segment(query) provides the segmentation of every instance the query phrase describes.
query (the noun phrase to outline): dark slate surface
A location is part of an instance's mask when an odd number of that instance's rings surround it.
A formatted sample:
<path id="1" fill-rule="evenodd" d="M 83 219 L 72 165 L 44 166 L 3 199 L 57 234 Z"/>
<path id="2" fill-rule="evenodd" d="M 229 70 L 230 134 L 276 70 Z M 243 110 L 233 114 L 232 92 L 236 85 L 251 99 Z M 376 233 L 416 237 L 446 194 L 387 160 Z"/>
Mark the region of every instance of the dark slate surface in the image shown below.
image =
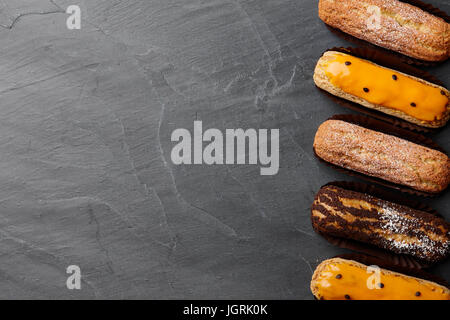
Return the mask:
<path id="1" fill-rule="evenodd" d="M 318 93 L 312 82 L 313 67 L 321 52 L 330 47 L 349 44 L 331 34 L 317 17 L 317 0 L 165 0 L 127 0 L 51 1 L 2 0 L 0 4 L 0 180 L 0 298 L 228 298 L 311 299 L 309 284 L 312 271 L 318 262 L 342 252 L 314 234 L 309 222 L 309 208 L 315 193 L 321 185 L 333 180 L 350 179 L 315 161 L 312 152 L 313 136 L 319 124 L 335 113 L 349 113 Z M 261 177 L 256 166 L 174 166 L 170 159 L 172 131 L 177 128 L 192 128 L 194 119 L 201 119 L 207 128 L 280 128 L 281 168 L 277 177 Z M 63 9 L 75 2 L 81 4 L 83 19 L 81 31 L 67 31 Z M 82 291 L 66 290 L 66 267 L 72 264 L 80 265 L 83 277 Z M 449 193 L 431 202 L 448 219 Z M 450 67 L 449 63 L 430 71 L 449 84 Z M 443 147 L 450 151 L 448 127 L 435 138 Z M 450 280 L 449 263 L 434 268 L 434 272 Z M 429 1 L 450 12 L 449 1 Z"/>

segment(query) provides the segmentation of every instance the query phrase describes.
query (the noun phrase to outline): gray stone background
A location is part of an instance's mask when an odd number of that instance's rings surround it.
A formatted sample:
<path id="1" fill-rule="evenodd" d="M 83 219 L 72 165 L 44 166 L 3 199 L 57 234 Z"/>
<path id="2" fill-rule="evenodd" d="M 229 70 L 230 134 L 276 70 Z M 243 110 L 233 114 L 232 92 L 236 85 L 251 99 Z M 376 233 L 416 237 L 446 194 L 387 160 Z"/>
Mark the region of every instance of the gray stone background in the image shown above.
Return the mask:
<path id="1" fill-rule="evenodd" d="M 351 179 L 319 163 L 313 158 L 312 143 L 317 126 L 333 114 L 349 112 L 321 95 L 313 86 L 312 75 L 316 61 L 325 49 L 338 45 L 350 45 L 329 32 L 317 17 L 317 0 L 0 0 L 0 298 L 88 298 L 311 299 L 309 284 L 313 268 L 322 260 L 343 252 L 316 235 L 310 226 L 309 207 L 318 188 L 329 181 Z M 261 177 L 257 166 L 174 166 L 170 159 L 172 130 L 179 128 L 192 129 L 195 118 L 203 121 L 204 128 L 280 128 L 281 166 L 279 174 L 272 177 Z M 82 30 L 67 30 L 64 9 L 71 4 L 79 4 L 82 10 Z M 66 290 L 66 266 L 78 264 L 82 271 L 82 291 Z M 448 218 L 449 199 L 448 194 L 432 201 L 432 205 Z M 450 83 L 450 64 L 429 70 L 445 82 Z M 449 128 L 434 137 L 445 148 L 450 151 Z M 449 262 L 434 268 L 434 272 L 450 280 Z M 429 1 L 450 13 L 450 1 Z"/>

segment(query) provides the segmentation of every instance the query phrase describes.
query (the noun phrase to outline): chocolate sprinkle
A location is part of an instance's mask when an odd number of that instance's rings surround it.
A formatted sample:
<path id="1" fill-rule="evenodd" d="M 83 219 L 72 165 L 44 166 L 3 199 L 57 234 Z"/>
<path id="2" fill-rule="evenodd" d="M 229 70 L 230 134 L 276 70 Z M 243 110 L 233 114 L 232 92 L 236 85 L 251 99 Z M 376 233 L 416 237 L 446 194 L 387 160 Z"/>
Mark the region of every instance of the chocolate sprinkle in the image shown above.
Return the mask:
<path id="1" fill-rule="evenodd" d="M 345 299 L 350 300 L 351 299 L 349 295 L 345 295 Z"/>
<path id="2" fill-rule="evenodd" d="M 421 296 L 421 292 L 417 291 L 419 292 L 417 292 L 414 294 L 418 297 Z"/>
<path id="3" fill-rule="evenodd" d="M 441 89 L 441 94 L 444 95 L 446 95 L 446 93 L 442 90 Z"/>
<path id="4" fill-rule="evenodd" d="M 365 93 L 366 91 L 366 93 L 370 91 L 368 88 L 364 88 L 365 89 L 363 89 Z"/>
<path id="5" fill-rule="evenodd" d="M 379 288 L 384 288 L 384 284 L 383 283 L 379 283 Z"/>
<path id="6" fill-rule="evenodd" d="M 340 275 L 339 273 L 337 276 L 336 274 L 336 279 L 341 279 L 342 277 L 341 273 Z"/>
<path id="7" fill-rule="evenodd" d="M 395 80 L 395 81 L 399 78 L 395 75 L 392 76 L 393 80 Z"/>
<path id="8" fill-rule="evenodd" d="M 352 64 L 350 61 L 346 61 L 345 64 L 346 65 L 348 66 Z"/>
<path id="9" fill-rule="evenodd" d="M 416 107 L 416 103 L 412 102 L 411 105 L 412 107 Z"/>

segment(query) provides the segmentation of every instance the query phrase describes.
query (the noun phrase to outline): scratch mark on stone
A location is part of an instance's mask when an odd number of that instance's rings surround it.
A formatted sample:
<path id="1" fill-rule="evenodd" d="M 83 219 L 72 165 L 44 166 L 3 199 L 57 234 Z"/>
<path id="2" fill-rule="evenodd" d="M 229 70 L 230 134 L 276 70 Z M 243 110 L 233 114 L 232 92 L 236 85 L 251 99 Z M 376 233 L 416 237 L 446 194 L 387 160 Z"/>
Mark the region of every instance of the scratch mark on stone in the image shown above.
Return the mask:
<path id="1" fill-rule="evenodd" d="M 213 224 L 215 226 L 229 236 L 237 238 L 238 236 L 235 230 L 215 217 L 211 213 L 204 209 L 195 205 L 189 203 L 191 207 L 192 207 L 204 213 Z"/>
<path id="2" fill-rule="evenodd" d="M 42 253 L 43 253 L 55 261 L 52 265 L 50 262 L 43 262 L 56 268 L 58 270 L 65 270 L 66 267 L 70 265 L 70 264 L 60 257 L 42 248 L 10 234 L 10 233 L 0 229 L 0 236 L 1 238 L 10 240 L 20 245 L 24 248 L 29 252 L 35 253 L 41 258 L 43 257 Z M 86 277 L 82 277 L 81 281 L 87 285 L 91 288 L 93 292 L 95 297 L 98 298 L 99 296 L 99 290 L 90 282 L 92 281 L 87 280 Z M 55 267 L 55 263 L 57 264 Z"/>
<path id="3" fill-rule="evenodd" d="M 311 237 L 315 237 L 314 236 L 313 234 L 299 228 L 295 228 L 295 230 L 301 233 Z"/>
<path id="4" fill-rule="evenodd" d="M 290 78 L 287 82 L 280 86 L 278 86 L 274 89 L 274 93 L 277 94 L 283 91 L 292 87 L 293 83 L 294 80 L 297 72 L 297 65 L 294 65 L 294 67 Z"/>
<path id="5" fill-rule="evenodd" d="M 247 195 L 250 200 L 261 216 L 261 217 L 265 219 L 268 217 L 262 208 L 261 209 L 258 202 L 254 199 L 253 195 L 249 192 L 248 191 L 240 181 L 231 171 L 227 166 L 226 169 L 230 177 L 238 183 Z"/>
<path id="6" fill-rule="evenodd" d="M 301 151 L 299 154 L 300 155 L 305 155 L 308 159 L 310 161 L 316 166 L 317 166 L 316 161 L 310 156 L 308 152 L 306 152 L 302 146 L 296 141 L 291 133 L 288 129 L 284 130 L 286 131 L 290 139 L 297 148 Z"/>
<path id="7" fill-rule="evenodd" d="M 240 8 L 242 13 L 243 12 L 248 19 L 253 30 L 258 39 L 259 43 L 260 41 L 261 46 L 265 52 L 268 57 L 271 57 L 271 53 L 269 48 L 266 44 L 261 34 L 256 27 L 252 18 L 242 5 L 236 0 L 231 0 Z"/>
<path id="8" fill-rule="evenodd" d="M 43 200 L 44 203 L 74 201 L 78 200 L 83 201 L 88 203 L 93 202 L 102 204 L 106 206 L 124 223 L 131 234 L 145 246 L 149 245 L 136 231 L 136 226 L 131 223 L 128 218 L 122 214 L 119 210 L 106 201 L 101 199 L 97 197 L 86 197 L 81 196 L 79 197 L 67 198 L 63 199 L 49 200 Z M 152 242 L 161 246 L 165 248 L 170 248 L 170 246 L 151 237 Z"/>
<path id="9" fill-rule="evenodd" d="M 0 27 L 4 29 L 12 30 L 17 23 L 23 18 L 27 16 L 38 15 L 44 15 L 59 14 L 64 13 L 65 15 L 65 11 L 63 10 L 58 9 L 58 10 L 49 11 L 41 12 L 33 12 L 21 13 L 17 15 L 9 25 L 4 25 L 0 24 Z"/>
<path id="10" fill-rule="evenodd" d="M 100 249 L 104 254 L 106 258 L 106 263 L 107 267 L 110 272 L 110 273 L 115 274 L 114 268 L 113 267 L 113 263 L 110 257 L 110 255 L 108 250 L 103 244 L 101 238 L 101 229 L 100 224 L 90 204 L 88 204 L 88 213 L 90 217 L 90 221 L 89 223 L 90 225 L 93 221 L 95 223 L 96 227 L 96 232 L 95 234 L 97 243 L 99 244 Z"/>
<path id="11" fill-rule="evenodd" d="M 150 188 L 155 196 L 157 198 L 162 210 L 163 221 L 165 225 L 169 232 L 169 235 L 171 239 L 171 243 L 169 248 L 170 250 L 170 255 L 175 249 L 177 244 L 177 240 L 176 236 L 177 235 L 173 236 L 173 232 L 170 227 L 168 221 L 167 212 L 163 203 L 160 197 L 157 192 L 154 188 Z M 149 186 L 145 185 L 147 189 L 149 188 L 147 187 Z"/>
<path id="12" fill-rule="evenodd" d="M 309 261 L 304 258 L 303 255 L 299 254 L 300 258 L 307 264 L 309 269 L 312 275 L 314 273 L 313 269 Z"/>
<path id="13" fill-rule="evenodd" d="M 95 68 L 100 64 L 96 63 L 93 63 L 91 64 L 85 65 L 80 67 L 71 69 L 45 78 L 30 82 L 22 85 L 16 86 L 2 90 L 0 93 L 1 94 L 22 89 L 44 82 L 60 77 L 67 74 L 85 69 Z"/>

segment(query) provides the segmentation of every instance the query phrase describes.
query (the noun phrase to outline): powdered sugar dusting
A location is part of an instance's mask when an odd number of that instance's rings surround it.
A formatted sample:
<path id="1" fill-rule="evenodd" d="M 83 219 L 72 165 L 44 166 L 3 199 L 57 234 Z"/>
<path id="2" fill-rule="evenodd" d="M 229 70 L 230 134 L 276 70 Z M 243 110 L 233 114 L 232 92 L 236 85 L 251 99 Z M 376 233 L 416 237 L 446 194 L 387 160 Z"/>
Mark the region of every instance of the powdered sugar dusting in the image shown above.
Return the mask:
<path id="1" fill-rule="evenodd" d="M 397 184 L 409 187 L 419 191 L 428 192 L 440 192 L 448 183 L 448 157 L 440 151 L 434 150 L 398 137 L 369 129 L 341 120 L 328 120 L 319 127 L 314 143 L 314 149 L 317 155 L 324 160 L 335 165 L 370 176 L 378 178 Z"/>
<path id="2" fill-rule="evenodd" d="M 450 244 L 449 237 L 440 237 L 439 242 L 430 238 L 432 231 L 424 232 L 423 225 L 423 221 L 415 217 L 401 213 L 394 204 L 381 201 L 378 204 L 381 210 L 379 210 L 380 220 L 382 223 L 382 228 L 385 232 L 385 241 L 388 247 L 400 253 L 408 254 L 412 254 L 421 258 L 425 259 L 431 256 L 444 256 L 449 253 Z"/>

